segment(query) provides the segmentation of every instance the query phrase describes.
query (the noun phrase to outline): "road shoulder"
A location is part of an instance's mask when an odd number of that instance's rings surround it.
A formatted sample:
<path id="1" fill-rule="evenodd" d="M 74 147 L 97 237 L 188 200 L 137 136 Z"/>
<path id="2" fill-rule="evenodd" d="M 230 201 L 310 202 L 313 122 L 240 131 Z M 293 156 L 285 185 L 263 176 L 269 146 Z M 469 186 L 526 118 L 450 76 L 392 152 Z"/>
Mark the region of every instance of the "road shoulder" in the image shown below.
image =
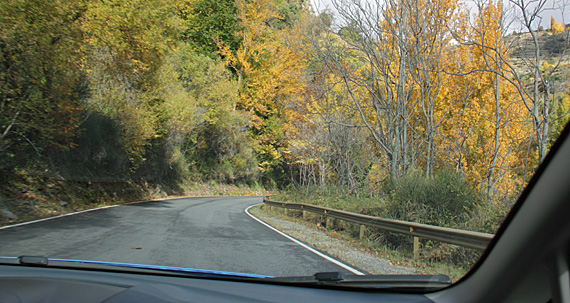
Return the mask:
<path id="1" fill-rule="evenodd" d="M 259 209 L 259 207 L 254 207 L 249 211 L 256 217 L 277 229 L 290 236 L 314 247 L 357 268 L 361 269 L 371 274 L 414 274 L 416 269 L 393 265 L 390 261 L 379 257 L 369 252 L 360 249 L 352 245 L 350 241 L 345 240 L 332 237 L 324 230 L 318 227 L 313 227 L 275 216 L 267 213 Z"/>

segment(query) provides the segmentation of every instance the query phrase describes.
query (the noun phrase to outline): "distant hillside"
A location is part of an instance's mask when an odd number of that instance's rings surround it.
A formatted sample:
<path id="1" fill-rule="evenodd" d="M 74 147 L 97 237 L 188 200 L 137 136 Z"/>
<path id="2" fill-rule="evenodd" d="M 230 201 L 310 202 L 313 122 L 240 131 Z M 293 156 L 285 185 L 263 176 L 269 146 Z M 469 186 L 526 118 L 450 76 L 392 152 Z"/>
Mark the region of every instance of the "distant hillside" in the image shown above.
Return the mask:
<path id="1" fill-rule="evenodd" d="M 538 33 L 538 42 L 540 47 L 541 55 L 545 58 L 559 57 L 563 53 L 566 46 L 565 34 L 563 33 L 554 35 L 549 31 L 543 31 Z M 518 33 L 516 34 L 512 34 L 507 37 L 507 43 L 511 45 L 512 52 L 511 57 L 520 59 L 534 57 L 535 47 L 530 33 Z"/>
<path id="2" fill-rule="evenodd" d="M 542 31 L 538 33 L 538 42 L 540 49 L 540 57 L 551 65 L 562 59 L 562 67 L 567 67 L 570 61 L 569 50 L 567 45 L 566 36 L 564 33 L 554 35 L 549 31 Z M 510 46 L 511 52 L 511 61 L 517 70 L 523 74 L 529 72 L 528 67 L 528 61 L 534 61 L 536 49 L 530 33 L 516 33 L 507 37 L 507 42 Z"/>

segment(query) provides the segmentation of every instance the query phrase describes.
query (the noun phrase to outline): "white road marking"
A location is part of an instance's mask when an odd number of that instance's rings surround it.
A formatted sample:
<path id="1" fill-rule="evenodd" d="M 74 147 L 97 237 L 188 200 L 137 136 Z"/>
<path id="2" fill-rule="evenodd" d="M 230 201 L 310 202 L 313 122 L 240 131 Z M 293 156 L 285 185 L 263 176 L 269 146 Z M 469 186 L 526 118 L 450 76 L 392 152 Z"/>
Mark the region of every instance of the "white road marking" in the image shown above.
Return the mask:
<path id="1" fill-rule="evenodd" d="M 357 275 L 365 275 L 365 274 L 350 266 L 345 264 L 322 253 L 314 249 L 292 237 L 276 229 L 270 225 L 259 219 L 250 213 L 249 211 L 251 208 L 258 205 L 253 205 L 245 209 L 245 213 L 253 219 L 304 248 L 317 255 L 349 271 Z M 23 226 L 31 224 L 50 220 L 79 214 L 98 210 L 107 209 L 117 207 L 122 205 L 126 205 L 147 202 L 166 200 L 177 199 L 182 199 L 187 197 L 178 197 L 176 198 L 169 198 L 155 199 L 142 201 L 138 201 L 122 204 L 111 205 L 68 213 L 46 218 L 19 223 L 0 227 L 0 230 L 21 226 Z"/>
<path id="2" fill-rule="evenodd" d="M 145 200 L 126 203 L 122 204 L 118 204 L 89 209 L 63 214 L 45 218 L 29 221 L 24 222 L 11 225 L 8 225 L 0 227 L 0 230 L 21 226 L 27 225 L 40 222 L 59 218 L 74 215 L 88 212 L 93 211 L 105 209 L 117 207 L 123 205 L 135 204 L 139 203 L 156 201 L 169 200 L 174 198 L 161 198 L 159 199 Z M 178 199 L 177 197 L 173 199 Z"/>
<path id="3" fill-rule="evenodd" d="M 63 214 L 51 217 L 43 218 L 41 219 L 24 222 L 0 227 L 0 231 L 1 230 L 15 227 L 27 225 L 44 221 L 46 221 L 59 218 L 78 214 L 97 210 L 111 208 L 119 206 L 120 205 L 109 205 L 111 206 L 106 206 L 97 208 L 89 209 L 75 212 Z"/>
<path id="4" fill-rule="evenodd" d="M 299 245 L 303 247 L 313 253 L 351 272 L 357 275 L 365 275 L 365 274 L 350 266 L 328 256 L 316 250 L 302 242 L 282 232 L 251 214 L 249 211 L 251 208 L 262 204 L 261 202 L 260 204 L 252 205 L 245 209 L 245 213 L 252 218 L 258 222 L 290 240 Z"/>

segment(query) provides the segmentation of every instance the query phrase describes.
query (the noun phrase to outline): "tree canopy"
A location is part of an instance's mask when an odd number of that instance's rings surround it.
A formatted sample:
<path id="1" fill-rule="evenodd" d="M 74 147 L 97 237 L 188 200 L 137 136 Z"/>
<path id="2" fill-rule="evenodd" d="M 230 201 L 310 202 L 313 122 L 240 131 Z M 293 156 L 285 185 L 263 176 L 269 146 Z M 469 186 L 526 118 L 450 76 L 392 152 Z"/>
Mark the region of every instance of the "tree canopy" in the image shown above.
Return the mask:
<path id="1" fill-rule="evenodd" d="M 508 32 L 505 5 L 526 9 L 519 2 L 481 1 L 470 12 L 466 3 L 443 0 L 410 0 L 359 2 L 332 1 L 337 13 L 313 11 L 309 3 L 301 0 L 151 0 L 71 1 L 5 0 L 0 5 L 0 168 L 8 173 L 34 169 L 50 176 L 72 179 L 114 178 L 154 180 L 183 180 L 261 183 L 268 186 L 326 186 L 332 184 L 349 188 L 351 192 L 378 191 L 387 183 L 418 174 L 429 180 L 441 171 L 453 171 L 491 200 L 509 196 L 514 188 L 523 186 L 567 120 L 570 106 L 568 40 L 565 27 L 552 19 L 550 32 L 537 31 L 533 20 L 523 24 L 517 35 Z"/>

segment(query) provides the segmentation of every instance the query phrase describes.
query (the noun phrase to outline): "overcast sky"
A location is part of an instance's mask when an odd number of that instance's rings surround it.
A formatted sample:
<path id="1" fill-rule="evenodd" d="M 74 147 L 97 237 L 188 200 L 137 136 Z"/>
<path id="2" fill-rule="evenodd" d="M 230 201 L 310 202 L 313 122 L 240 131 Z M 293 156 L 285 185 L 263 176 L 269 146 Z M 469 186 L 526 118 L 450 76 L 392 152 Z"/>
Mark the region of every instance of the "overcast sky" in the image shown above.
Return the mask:
<path id="1" fill-rule="evenodd" d="M 554 16 L 557 22 L 561 22 L 564 24 L 570 23 L 570 0 L 548 0 L 549 2 L 545 5 L 545 9 L 543 11 L 542 20 L 540 24 L 545 29 L 550 28 L 550 20 L 551 16 Z M 335 14 L 337 14 L 337 12 L 334 8 L 331 0 L 310 0 L 313 7 L 316 12 L 321 12 L 328 8 Z M 520 24 L 513 21 L 513 25 L 511 26 L 511 30 L 520 31 Z M 465 1 L 470 5 L 472 11 L 475 11 L 475 6 L 472 0 Z M 509 7 L 509 1 L 505 0 L 506 7 Z M 538 0 L 526 0 L 527 2 L 531 3 Z"/>

